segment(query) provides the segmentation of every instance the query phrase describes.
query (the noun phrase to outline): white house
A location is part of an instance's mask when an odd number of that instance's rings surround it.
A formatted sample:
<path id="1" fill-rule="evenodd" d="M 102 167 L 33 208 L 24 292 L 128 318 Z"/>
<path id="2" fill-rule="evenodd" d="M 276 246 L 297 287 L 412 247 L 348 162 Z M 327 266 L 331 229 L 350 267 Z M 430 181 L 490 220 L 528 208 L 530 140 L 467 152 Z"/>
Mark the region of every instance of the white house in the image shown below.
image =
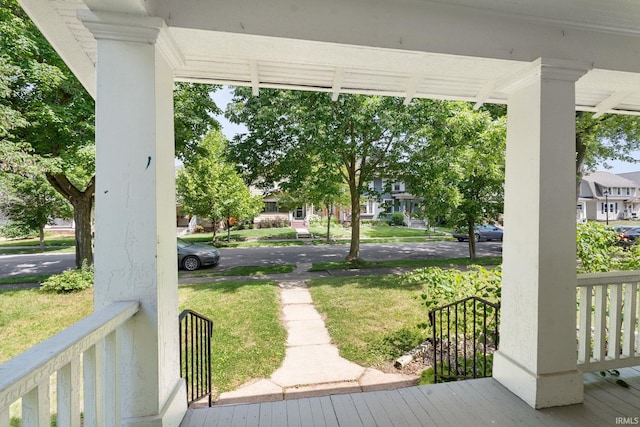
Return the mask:
<path id="1" fill-rule="evenodd" d="M 28 353 L 0 366 L 0 425 L 8 425 L 7 404 L 24 395 L 27 413 L 44 426 L 49 373 L 57 371 L 60 382 L 78 387 L 82 361 L 86 425 L 178 426 L 186 411 L 185 387 L 178 370 L 177 286 L 172 88 L 175 80 L 250 86 L 256 95 L 264 87 L 326 91 L 337 101 L 344 92 L 404 97 L 408 104 L 414 98 L 434 98 L 508 105 L 505 199 L 505 238 L 503 248 L 503 283 L 499 350 L 494 356 L 494 379 L 532 407 L 542 408 L 583 402 L 583 366 L 595 370 L 606 365 L 601 344 L 592 355 L 587 335 L 576 349 L 575 110 L 606 114 L 640 114 L 640 2 L 628 0 L 588 1 L 434 0 L 277 0 L 265 2 L 242 0 L 196 1 L 140 0 L 18 0 L 96 101 L 96 148 L 95 315 L 48 343 L 49 351 Z M 624 346 L 610 345 L 609 361 L 640 365 L 632 333 L 626 328 Z M 60 394 L 58 413 L 76 413 L 79 404 L 73 393 Z M 585 284 L 584 296 L 609 294 L 601 288 L 609 279 L 595 277 Z M 623 317 L 632 326 L 633 318 L 629 313 Z"/>
<path id="2" fill-rule="evenodd" d="M 577 207 L 579 220 L 592 220 L 599 221 L 616 220 L 637 218 L 640 214 L 640 185 L 636 182 L 627 178 L 622 174 L 618 175 L 603 171 L 597 171 L 584 177 L 581 182 Z"/>

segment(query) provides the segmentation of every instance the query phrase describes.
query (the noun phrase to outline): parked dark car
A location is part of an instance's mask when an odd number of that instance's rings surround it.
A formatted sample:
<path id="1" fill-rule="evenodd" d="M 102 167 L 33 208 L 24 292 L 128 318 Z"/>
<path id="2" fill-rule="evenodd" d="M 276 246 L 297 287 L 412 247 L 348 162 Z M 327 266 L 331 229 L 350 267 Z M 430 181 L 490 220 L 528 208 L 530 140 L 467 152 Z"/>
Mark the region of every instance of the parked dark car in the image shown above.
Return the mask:
<path id="1" fill-rule="evenodd" d="M 496 240 L 503 241 L 503 229 L 494 225 L 487 224 L 483 224 L 475 227 L 474 233 L 476 241 L 485 240 L 487 241 L 492 240 Z M 469 239 L 468 230 L 458 230 L 453 233 L 453 237 L 461 242 Z"/>
<path id="2" fill-rule="evenodd" d="M 193 271 L 205 266 L 215 266 L 218 264 L 220 257 L 219 251 L 215 248 L 204 244 L 194 243 L 178 238 L 177 241 L 177 245 L 178 267 L 188 271 Z"/>

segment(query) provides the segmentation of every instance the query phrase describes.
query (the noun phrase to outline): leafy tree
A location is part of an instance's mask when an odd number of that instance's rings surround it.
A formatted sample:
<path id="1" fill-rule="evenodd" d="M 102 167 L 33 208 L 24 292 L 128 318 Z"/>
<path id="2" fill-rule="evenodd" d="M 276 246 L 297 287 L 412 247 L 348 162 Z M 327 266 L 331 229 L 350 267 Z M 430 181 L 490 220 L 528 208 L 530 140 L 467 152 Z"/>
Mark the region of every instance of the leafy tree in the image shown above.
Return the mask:
<path id="1" fill-rule="evenodd" d="M 598 164 L 602 163 L 606 166 L 608 160 L 619 160 L 633 163 L 639 161 L 633 156 L 633 152 L 640 149 L 640 117 L 614 114 L 606 114 L 594 119 L 594 113 L 578 111 L 576 115 L 576 165 L 577 187 L 585 173 L 594 170 Z"/>
<path id="2" fill-rule="evenodd" d="M 94 102 L 35 26 L 14 0 L 0 0 L 0 156 L 0 168 L 24 174 L 21 166 L 39 163 L 48 181 L 73 207 L 75 226 L 76 265 L 79 269 L 84 261 L 92 265 L 91 218 L 95 187 Z M 177 156 L 191 149 L 201 136 L 218 124 L 210 114 L 219 112 L 208 93 L 218 87 L 178 83 L 175 94 Z"/>
<path id="3" fill-rule="evenodd" d="M 349 189 L 351 213 L 352 235 L 347 261 L 357 261 L 360 257 L 360 197 L 368 192 L 370 183 L 374 177 L 383 177 L 393 172 L 395 166 L 407 151 L 405 132 L 411 117 L 401 98 L 354 95 L 341 95 L 337 101 L 332 101 L 330 94 L 309 92 L 262 90 L 259 96 L 253 96 L 249 88 L 237 88 L 225 114 L 232 122 L 244 124 L 248 130 L 247 134 L 236 135 L 230 146 L 232 159 L 240 164 L 251 181 L 261 180 L 266 186 L 276 183 L 286 191 L 294 190 L 309 177 L 317 181 L 318 186 L 332 187 L 334 174 L 338 173 Z"/>
<path id="4" fill-rule="evenodd" d="M 495 119 L 486 111 L 473 111 L 470 104 L 434 101 L 415 100 L 413 104 L 416 111 L 415 115 L 418 125 L 422 127 L 417 132 L 423 135 L 426 142 L 408 156 L 404 180 L 409 185 L 411 193 L 427 200 L 423 207 L 425 215 L 431 219 L 446 217 L 453 225 L 467 230 L 470 236 L 475 236 L 475 226 L 488 218 L 496 218 L 503 211 L 505 134 L 506 126 L 504 118 Z M 469 238 L 469 258 L 475 258 L 475 239 Z"/>
<path id="5" fill-rule="evenodd" d="M 4 173 L 0 182 L 4 189 L 0 209 L 9 220 L 15 229 L 36 231 L 40 240 L 40 248 L 44 249 L 44 229 L 46 225 L 53 224 L 55 218 L 68 218 L 72 216 L 71 207 L 48 183 L 43 174 L 35 174 L 27 179 L 19 175 Z"/>
<path id="6" fill-rule="evenodd" d="M 254 218 L 260 211 L 262 207 L 261 197 L 252 195 L 249 189 L 235 170 L 235 166 L 227 162 L 225 158 L 225 153 L 227 146 L 227 141 L 220 131 L 215 131 L 208 134 L 201 142 L 197 148 L 198 154 L 185 157 L 184 167 L 179 170 L 176 183 L 177 187 L 178 198 L 186 213 L 204 218 L 210 219 L 213 225 L 213 241 L 215 241 L 218 225 L 222 220 L 226 222 L 228 232 L 227 239 L 230 240 L 230 227 L 232 219 L 238 220 Z"/>

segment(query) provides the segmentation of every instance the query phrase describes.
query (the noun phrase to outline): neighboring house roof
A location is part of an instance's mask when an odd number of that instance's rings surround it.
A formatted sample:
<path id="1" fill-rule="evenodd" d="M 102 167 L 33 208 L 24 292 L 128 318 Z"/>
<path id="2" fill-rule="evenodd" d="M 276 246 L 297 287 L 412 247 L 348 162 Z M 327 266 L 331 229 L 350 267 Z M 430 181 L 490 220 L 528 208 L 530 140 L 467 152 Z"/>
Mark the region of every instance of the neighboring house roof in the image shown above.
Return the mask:
<path id="1" fill-rule="evenodd" d="M 620 176 L 629 180 L 633 181 L 636 185 L 636 186 L 640 187 L 640 171 L 635 171 L 637 172 L 632 172 L 617 174 Z"/>
<path id="2" fill-rule="evenodd" d="M 640 188 L 640 184 L 637 182 L 622 176 L 624 174 L 615 174 L 604 171 L 596 171 L 584 177 L 581 183 L 580 190 L 580 198 L 593 199 L 591 198 L 601 199 L 605 199 L 604 190 L 607 188 Z M 608 198 L 614 198 L 617 196 L 612 194 Z M 628 196 L 624 195 L 622 197 L 628 198 Z M 640 179 L 640 172 L 638 172 L 639 177 Z"/>

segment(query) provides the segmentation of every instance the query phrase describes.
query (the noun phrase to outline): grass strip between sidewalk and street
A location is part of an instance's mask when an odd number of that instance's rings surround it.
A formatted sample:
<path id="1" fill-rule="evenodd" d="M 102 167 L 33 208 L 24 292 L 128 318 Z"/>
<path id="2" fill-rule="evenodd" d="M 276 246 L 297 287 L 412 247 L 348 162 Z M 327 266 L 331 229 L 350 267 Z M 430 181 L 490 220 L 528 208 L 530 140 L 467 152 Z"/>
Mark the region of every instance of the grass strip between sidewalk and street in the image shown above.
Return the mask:
<path id="1" fill-rule="evenodd" d="M 42 249 L 33 247 L 15 248 L 4 248 L 0 247 L 0 255 L 13 255 L 30 254 L 53 253 L 71 253 L 75 252 L 75 247 L 45 247 L 46 248 Z"/>
<path id="2" fill-rule="evenodd" d="M 368 261 L 364 260 L 353 262 L 341 261 L 337 261 L 321 263 L 314 263 L 309 271 L 345 270 L 354 269 L 398 268 L 416 268 L 436 266 L 445 268 L 450 267 L 477 265 L 489 266 L 494 265 L 498 265 L 502 263 L 502 257 L 496 256 L 494 257 L 479 257 L 474 259 L 466 258 L 427 259 L 409 260 Z"/>
<path id="3" fill-rule="evenodd" d="M 222 270 L 204 269 L 193 272 L 180 271 L 178 276 L 183 278 L 192 277 L 212 277 L 227 276 L 231 277 L 238 276 L 252 276 L 274 274 L 279 274 L 290 273 L 296 269 L 296 264 L 286 264 L 284 265 L 247 266 L 237 266 Z"/>
<path id="4" fill-rule="evenodd" d="M 10 284 L 16 284 L 37 283 L 41 283 L 47 279 L 52 275 L 50 274 L 35 274 L 31 275 L 26 275 L 12 276 L 0 277 L 0 286 Z"/>

